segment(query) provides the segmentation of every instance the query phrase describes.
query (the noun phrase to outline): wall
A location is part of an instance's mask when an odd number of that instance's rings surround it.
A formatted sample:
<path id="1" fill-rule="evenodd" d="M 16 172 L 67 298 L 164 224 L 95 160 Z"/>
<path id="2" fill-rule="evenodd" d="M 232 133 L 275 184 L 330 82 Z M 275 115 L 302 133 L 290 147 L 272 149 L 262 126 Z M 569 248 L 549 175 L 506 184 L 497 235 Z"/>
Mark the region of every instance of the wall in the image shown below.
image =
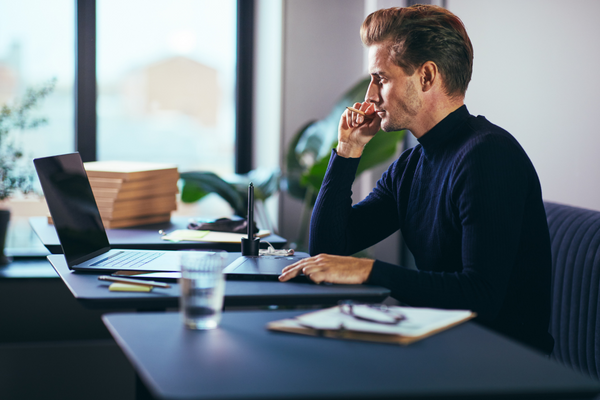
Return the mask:
<path id="1" fill-rule="evenodd" d="M 526 0 L 481 1 L 477 0 L 447 0 L 447 7 L 464 21 L 473 44 L 475 56 L 473 78 L 467 93 L 466 102 L 471 113 L 484 115 L 492 122 L 505 128 L 517 138 L 532 159 L 540 178 L 545 199 L 593 209 L 600 210 L 600 136 L 595 118 L 600 101 L 600 78 L 596 70 L 600 62 L 600 47 L 597 43 L 600 33 L 597 16 L 600 12 L 600 2 L 593 0 Z"/>
<path id="2" fill-rule="evenodd" d="M 289 143 L 296 132 L 308 122 L 325 117 L 329 112 L 342 93 L 364 76 L 363 67 L 363 50 L 359 34 L 359 27 L 363 20 L 364 6 L 363 0 L 285 0 L 283 15 L 284 36 L 283 41 L 282 132 L 280 153 L 283 166 Z M 289 240 L 296 240 L 302 211 L 301 202 L 282 193 L 279 206 L 279 234 Z"/>

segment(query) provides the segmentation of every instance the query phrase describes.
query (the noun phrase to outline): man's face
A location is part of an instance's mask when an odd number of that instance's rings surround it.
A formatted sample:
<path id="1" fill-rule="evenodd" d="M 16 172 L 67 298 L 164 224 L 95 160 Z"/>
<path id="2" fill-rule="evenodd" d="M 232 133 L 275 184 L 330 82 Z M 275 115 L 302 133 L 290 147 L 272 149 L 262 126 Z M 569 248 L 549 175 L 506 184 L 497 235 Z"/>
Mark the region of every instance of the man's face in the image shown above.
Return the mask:
<path id="1" fill-rule="evenodd" d="M 419 80 L 417 72 L 409 77 L 402 68 L 393 63 L 390 57 L 389 48 L 389 43 L 379 43 L 369 47 L 369 71 L 371 75 L 371 82 L 368 89 L 365 100 L 374 104 L 378 115 L 382 119 L 381 127 L 384 131 L 388 132 L 411 128 L 412 123 L 422 107 L 422 102 L 418 90 Z"/>

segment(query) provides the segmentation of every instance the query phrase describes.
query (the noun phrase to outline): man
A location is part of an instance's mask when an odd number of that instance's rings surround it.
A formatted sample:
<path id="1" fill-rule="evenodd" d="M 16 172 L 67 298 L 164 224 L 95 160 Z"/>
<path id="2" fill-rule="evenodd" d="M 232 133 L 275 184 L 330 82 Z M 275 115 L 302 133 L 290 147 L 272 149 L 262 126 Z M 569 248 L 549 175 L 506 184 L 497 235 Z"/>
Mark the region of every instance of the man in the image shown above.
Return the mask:
<path id="1" fill-rule="evenodd" d="M 361 28 L 361 37 L 369 52 L 369 70 L 372 79 L 364 103 L 353 104 L 366 115 L 348 111 L 341 116 L 337 147 L 333 152 L 312 216 L 310 238 L 311 257 L 286 268 L 280 277 L 282 282 L 303 273 L 313 281 L 351 284 L 366 283 L 388 287 L 397 300 L 412 306 L 474 310 L 479 322 L 548 353 L 553 349 L 553 339 L 548 333 L 551 261 L 549 235 L 539 180 L 532 164 L 523 149 L 510 134 L 482 117 L 470 115 L 463 101 L 471 77 L 473 52 L 470 40 L 460 19 L 442 7 L 418 5 L 377 11 L 367 17 Z M 352 207 L 351 188 L 363 148 L 380 128 L 385 131 L 410 130 L 420 144 L 406 151 L 384 173 L 371 194 Z M 380 241 L 399 229 L 415 258 L 417 271 L 375 260 L 348 257 Z"/>

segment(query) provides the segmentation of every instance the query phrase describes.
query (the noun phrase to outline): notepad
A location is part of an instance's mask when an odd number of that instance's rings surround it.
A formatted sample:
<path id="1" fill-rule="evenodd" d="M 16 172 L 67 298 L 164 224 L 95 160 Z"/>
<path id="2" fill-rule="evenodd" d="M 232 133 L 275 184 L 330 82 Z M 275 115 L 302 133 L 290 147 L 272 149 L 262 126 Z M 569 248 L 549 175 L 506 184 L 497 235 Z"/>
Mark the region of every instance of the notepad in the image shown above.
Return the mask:
<path id="1" fill-rule="evenodd" d="M 267 329 L 293 333 L 334 338 L 361 340 L 388 343 L 409 344 L 462 323 L 476 316 L 473 312 L 466 310 L 447 310 L 427 308 L 405 307 L 395 307 L 388 307 L 393 311 L 403 314 L 406 318 L 398 323 L 391 325 L 360 320 L 341 312 L 339 306 L 305 314 L 292 319 L 286 319 L 272 322 L 267 325 Z"/>
<path id="2" fill-rule="evenodd" d="M 112 283 L 109 287 L 109 291 L 130 292 L 149 292 L 152 290 L 152 286 L 136 285 L 120 283 Z"/>

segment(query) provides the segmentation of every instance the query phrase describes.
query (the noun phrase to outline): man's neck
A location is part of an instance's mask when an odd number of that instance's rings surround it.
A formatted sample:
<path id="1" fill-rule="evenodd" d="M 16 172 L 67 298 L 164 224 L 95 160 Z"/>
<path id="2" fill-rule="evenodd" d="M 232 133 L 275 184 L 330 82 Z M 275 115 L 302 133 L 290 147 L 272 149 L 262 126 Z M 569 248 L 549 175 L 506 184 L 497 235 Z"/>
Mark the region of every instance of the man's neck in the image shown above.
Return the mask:
<path id="1" fill-rule="evenodd" d="M 464 105 L 464 97 L 454 98 L 443 97 L 429 103 L 429 106 L 424 106 L 421 113 L 421 117 L 415 122 L 415 126 L 410 128 L 410 130 L 417 139 L 421 137 L 425 134 L 451 113 L 455 111 L 463 105 Z"/>

